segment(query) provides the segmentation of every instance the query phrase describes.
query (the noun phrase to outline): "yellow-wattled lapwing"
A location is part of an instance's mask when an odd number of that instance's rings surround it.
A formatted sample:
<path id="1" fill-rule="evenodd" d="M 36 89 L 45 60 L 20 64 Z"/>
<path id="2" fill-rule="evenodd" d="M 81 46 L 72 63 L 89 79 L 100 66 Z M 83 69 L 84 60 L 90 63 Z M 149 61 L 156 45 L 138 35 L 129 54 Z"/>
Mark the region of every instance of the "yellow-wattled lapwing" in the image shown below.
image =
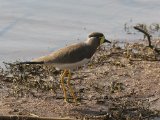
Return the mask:
<path id="1" fill-rule="evenodd" d="M 106 40 L 104 35 L 102 33 L 96 32 L 92 32 L 94 33 L 89 34 L 88 38 L 83 42 L 70 45 L 60 49 L 46 56 L 43 56 L 39 58 L 33 59 L 32 61 L 28 62 L 22 62 L 19 64 L 52 64 L 53 66 L 62 70 L 64 70 L 62 74 L 61 75 L 61 85 L 64 95 L 64 99 L 66 103 L 67 100 L 66 89 L 64 85 L 64 78 L 67 74 L 68 72 L 68 77 L 67 84 L 69 88 L 70 92 L 73 97 L 74 101 L 77 102 L 76 95 L 75 97 L 74 91 L 70 84 L 71 76 L 71 70 L 77 67 L 85 64 L 88 63 L 91 58 L 96 51 L 98 47 L 102 44 L 106 42 L 111 43 L 110 41 Z"/>

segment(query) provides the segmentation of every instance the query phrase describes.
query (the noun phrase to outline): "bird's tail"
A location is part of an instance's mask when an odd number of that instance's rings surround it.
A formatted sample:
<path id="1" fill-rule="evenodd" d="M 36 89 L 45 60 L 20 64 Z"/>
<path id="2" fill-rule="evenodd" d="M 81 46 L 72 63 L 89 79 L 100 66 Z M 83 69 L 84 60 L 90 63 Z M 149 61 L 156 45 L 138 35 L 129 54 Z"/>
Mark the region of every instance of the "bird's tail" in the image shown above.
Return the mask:
<path id="1" fill-rule="evenodd" d="M 36 62 L 28 61 L 26 62 L 21 62 L 17 63 L 17 65 L 26 64 L 44 64 L 43 60 L 42 62 Z"/>

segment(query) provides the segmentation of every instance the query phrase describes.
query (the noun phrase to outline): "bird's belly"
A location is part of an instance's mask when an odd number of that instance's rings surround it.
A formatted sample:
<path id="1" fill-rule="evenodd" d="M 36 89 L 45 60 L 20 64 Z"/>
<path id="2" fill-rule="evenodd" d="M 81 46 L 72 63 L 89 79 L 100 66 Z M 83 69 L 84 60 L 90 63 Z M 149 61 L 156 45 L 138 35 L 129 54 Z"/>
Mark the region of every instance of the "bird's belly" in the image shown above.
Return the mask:
<path id="1" fill-rule="evenodd" d="M 90 59 L 82 59 L 84 60 L 74 63 L 52 63 L 55 65 L 53 66 L 59 69 L 74 69 L 85 64 L 89 62 Z"/>

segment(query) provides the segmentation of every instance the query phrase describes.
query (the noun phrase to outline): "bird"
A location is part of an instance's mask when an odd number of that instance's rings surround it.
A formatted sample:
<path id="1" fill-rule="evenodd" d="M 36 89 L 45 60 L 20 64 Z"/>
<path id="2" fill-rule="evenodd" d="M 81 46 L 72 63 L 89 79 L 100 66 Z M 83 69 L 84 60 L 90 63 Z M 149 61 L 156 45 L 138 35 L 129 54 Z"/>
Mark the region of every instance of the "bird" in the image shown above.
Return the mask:
<path id="1" fill-rule="evenodd" d="M 71 76 L 71 71 L 78 67 L 83 65 L 89 62 L 91 58 L 94 54 L 99 46 L 107 42 L 107 43 L 111 43 L 110 41 L 106 39 L 103 33 L 99 32 L 93 32 L 89 34 L 87 39 L 85 41 L 77 43 L 72 44 L 53 52 L 48 55 L 33 59 L 33 60 L 25 62 L 21 62 L 18 64 L 46 64 L 53 65 L 54 67 L 59 69 L 63 71 L 60 76 L 60 81 L 61 87 L 63 91 L 64 98 L 64 102 L 67 102 L 67 96 L 66 91 L 67 93 L 64 83 L 64 77 L 68 77 L 67 80 L 67 85 L 69 89 L 70 93 L 73 98 L 75 103 L 77 103 L 77 98 L 73 89 L 70 84 Z"/>

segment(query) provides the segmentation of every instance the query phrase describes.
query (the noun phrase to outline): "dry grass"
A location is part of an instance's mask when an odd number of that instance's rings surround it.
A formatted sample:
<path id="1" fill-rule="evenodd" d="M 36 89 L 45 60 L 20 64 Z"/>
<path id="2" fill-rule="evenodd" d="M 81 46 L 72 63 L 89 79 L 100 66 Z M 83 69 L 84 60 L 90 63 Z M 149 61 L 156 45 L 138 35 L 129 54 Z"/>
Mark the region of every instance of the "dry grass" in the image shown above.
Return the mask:
<path id="1" fill-rule="evenodd" d="M 109 46 L 104 48 L 100 48 L 97 52 L 93 57 L 91 62 L 87 66 L 79 68 L 79 72 L 73 73 L 73 78 L 75 81 L 71 84 L 75 87 L 77 95 L 82 105 L 76 106 L 71 103 L 66 105 L 61 104 L 63 101 L 63 99 L 58 79 L 61 71 L 57 71 L 52 67 L 37 65 L 18 65 L 5 63 L 6 67 L 6 70 L 1 69 L 0 76 L 1 80 L 0 87 L 1 93 L 3 90 L 3 85 L 6 85 L 7 92 L 2 94 L 8 94 L 3 96 L 2 101 L 3 103 L 7 99 L 10 103 L 5 103 L 10 106 L 10 112 L 8 113 L 3 110 L 2 109 L 2 113 L 7 114 L 19 114 L 29 115 L 32 113 L 44 116 L 69 116 L 74 118 L 85 119 L 92 119 L 119 120 L 117 119 L 126 120 L 134 120 L 149 119 L 159 115 L 160 109 L 151 109 L 153 103 L 158 101 L 160 96 L 152 101 L 150 101 L 151 95 L 157 96 L 160 92 L 159 82 L 160 78 L 160 70 L 159 65 L 160 55 L 156 53 L 152 48 L 146 47 L 145 43 L 126 43 L 123 45 L 119 45 L 122 43 L 116 42 Z M 42 104 L 39 99 L 39 103 L 36 103 L 37 98 L 44 100 L 46 102 Z M 21 99 L 26 99 L 26 97 L 32 98 L 28 101 L 24 101 Z M 48 111 L 52 111 L 53 107 L 55 107 L 54 114 Z M 38 105 L 39 110 L 33 108 Z M 13 102 L 11 99 L 15 99 L 14 100 L 14 104 L 10 102 Z M 18 101 L 21 100 L 20 105 L 19 105 Z M 34 102 L 31 104 L 28 102 Z M 1 107 L 6 107 L 5 105 Z M 23 111 L 25 110 L 29 112 Z"/>

